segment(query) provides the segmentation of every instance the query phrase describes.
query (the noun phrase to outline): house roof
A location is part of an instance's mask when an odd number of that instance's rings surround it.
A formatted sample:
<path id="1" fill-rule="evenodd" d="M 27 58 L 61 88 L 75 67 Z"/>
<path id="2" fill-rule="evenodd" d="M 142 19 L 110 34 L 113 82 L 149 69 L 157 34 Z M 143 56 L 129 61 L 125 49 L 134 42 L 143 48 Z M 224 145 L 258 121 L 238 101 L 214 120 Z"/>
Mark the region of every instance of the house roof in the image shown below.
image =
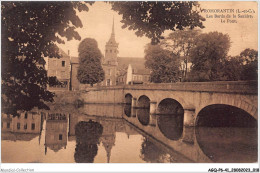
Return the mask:
<path id="1" fill-rule="evenodd" d="M 145 67 L 145 59 L 140 57 L 141 58 L 131 57 L 118 57 L 118 68 L 122 70 L 125 69 L 127 69 L 128 65 L 131 64 L 133 71 L 134 74 L 150 74 L 150 70 Z"/>
<path id="2" fill-rule="evenodd" d="M 62 57 L 67 57 L 70 56 L 66 53 L 60 48 L 59 49 L 59 53 L 61 56 Z"/>

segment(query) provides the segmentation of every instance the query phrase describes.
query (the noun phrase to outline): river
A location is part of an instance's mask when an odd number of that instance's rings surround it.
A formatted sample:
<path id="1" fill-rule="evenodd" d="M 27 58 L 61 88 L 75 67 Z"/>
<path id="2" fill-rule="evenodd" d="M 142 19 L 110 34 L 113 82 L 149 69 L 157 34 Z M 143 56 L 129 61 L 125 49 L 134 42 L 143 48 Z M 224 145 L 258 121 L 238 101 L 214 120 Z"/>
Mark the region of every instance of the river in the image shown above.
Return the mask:
<path id="1" fill-rule="evenodd" d="M 50 111 L 32 111 L 26 114 L 22 114 L 18 117 L 2 115 L 1 149 L 2 163 L 109 163 L 182 163 L 203 162 L 197 157 L 187 157 L 169 144 L 172 141 L 181 141 L 182 126 L 176 125 L 180 118 L 160 117 L 159 130 L 168 140 L 162 140 L 162 138 L 156 138 L 156 135 L 146 133 L 144 129 L 137 127 L 121 117 L 128 111 L 121 105 L 95 105 L 93 104 L 78 108 L 66 105 L 56 106 L 52 106 Z M 197 127 L 195 131 L 195 136 L 198 150 L 202 152 L 203 157 L 207 157 L 207 162 L 217 162 L 221 163 L 232 162 L 247 162 L 251 163 L 257 161 L 257 128 L 220 127 L 216 128 L 202 127 Z M 186 144 L 179 142 L 178 148 L 183 147 L 185 151 Z M 147 111 L 139 111 L 141 114 Z M 140 120 L 145 122 L 147 120 Z"/>

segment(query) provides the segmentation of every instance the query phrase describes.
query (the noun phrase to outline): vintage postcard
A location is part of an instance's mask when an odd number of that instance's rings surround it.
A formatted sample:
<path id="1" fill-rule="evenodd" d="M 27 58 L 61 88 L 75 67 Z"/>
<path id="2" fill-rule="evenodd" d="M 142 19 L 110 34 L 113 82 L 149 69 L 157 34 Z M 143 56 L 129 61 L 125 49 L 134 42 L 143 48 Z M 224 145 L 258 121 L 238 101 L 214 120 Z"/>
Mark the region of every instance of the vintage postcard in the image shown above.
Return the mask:
<path id="1" fill-rule="evenodd" d="M 258 159 L 258 1 L 252 1 L 71 1 L 1 1 L 1 8 L 1 172 L 33 172 L 44 171 L 73 172 L 96 171 L 102 172 L 111 171 L 168 171 L 237 172 L 259 172 Z M 144 163 L 135 166 L 123 165 L 127 163 Z M 64 163 L 58 168 L 54 168 L 55 163 Z M 88 163 L 105 163 L 100 166 Z M 205 166 L 191 163 L 207 163 Z M 168 164 L 148 164 L 150 163 L 170 163 Z M 119 165 L 106 163 L 125 163 Z M 45 167 L 43 163 L 52 163 Z M 230 163 L 220 165 L 215 163 Z"/>

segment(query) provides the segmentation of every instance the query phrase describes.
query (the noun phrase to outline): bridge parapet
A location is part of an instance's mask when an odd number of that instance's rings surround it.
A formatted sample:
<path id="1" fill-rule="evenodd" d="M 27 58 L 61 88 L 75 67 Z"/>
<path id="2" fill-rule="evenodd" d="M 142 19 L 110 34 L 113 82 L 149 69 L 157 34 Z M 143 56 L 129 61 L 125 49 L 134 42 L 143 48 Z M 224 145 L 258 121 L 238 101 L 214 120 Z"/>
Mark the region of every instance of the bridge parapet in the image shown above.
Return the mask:
<path id="1" fill-rule="evenodd" d="M 162 83 L 154 84 L 154 83 L 142 85 L 126 85 L 125 84 L 124 89 L 149 90 L 167 90 L 186 91 L 207 92 L 213 92 L 230 93 L 251 94 L 257 94 L 258 89 L 257 86 L 257 81 L 218 81 L 216 82 L 188 82 L 168 83 Z"/>
<path id="2" fill-rule="evenodd" d="M 90 88 L 87 88 L 86 91 L 105 90 L 103 89 L 110 90 L 119 90 L 123 89 L 140 90 L 163 90 L 182 91 L 203 92 L 212 92 L 229 93 L 233 93 L 248 94 L 257 95 L 258 91 L 258 82 L 256 81 L 218 81 L 214 82 L 188 82 L 166 83 L 155 83 L 136 85 L 129 85 L 113 86 L 105 87 L 107 86 L 102 86 Z"/>

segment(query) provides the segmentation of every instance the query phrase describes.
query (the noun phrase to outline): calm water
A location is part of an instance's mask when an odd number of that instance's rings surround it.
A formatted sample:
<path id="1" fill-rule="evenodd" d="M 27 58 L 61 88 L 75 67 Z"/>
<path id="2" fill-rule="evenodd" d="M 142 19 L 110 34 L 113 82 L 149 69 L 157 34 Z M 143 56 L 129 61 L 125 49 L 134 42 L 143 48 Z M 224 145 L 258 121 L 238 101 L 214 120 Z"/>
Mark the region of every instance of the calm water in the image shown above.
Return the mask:
<path id="1" fill-rule="evenodd" d="M 176 122 L 181 118 L 161 117 L 158 118 L 158 124 L 162 134 L 169 140 L 165 141 L 150 136 L 130 124 L 126 121 L 120 118 L 124 114 L 130 111 L 119 105 L 87 105 L 82 108 L 78 109 L 66 106 L 56 107 L 47 112 L 32 112 L 27 114 L 23 114 L 19 117 L 14 117 L 2 115 L 2 137 L 1 146 L 2 162 L 7 163 L 101 163 L 141 163 L 150 162 L 154 163 L 185 162 L 196 162 L 195 158 L 186 158 L 180 153 L 175 152 L 174 148 L 166 147 L 172 141 L 180 140 L 182 132 Z M 257 162 L 257 128 L 218 128 L 200 127 L 195 130 L 197 146 L 212 162 Z M 146 110 L 139 110 L 139 114 L 147 114 Z M 143 119 L 141 121 L 145 123 L 149 120 Z M 186 144 L 183 144 L 184 150 Z"/>

